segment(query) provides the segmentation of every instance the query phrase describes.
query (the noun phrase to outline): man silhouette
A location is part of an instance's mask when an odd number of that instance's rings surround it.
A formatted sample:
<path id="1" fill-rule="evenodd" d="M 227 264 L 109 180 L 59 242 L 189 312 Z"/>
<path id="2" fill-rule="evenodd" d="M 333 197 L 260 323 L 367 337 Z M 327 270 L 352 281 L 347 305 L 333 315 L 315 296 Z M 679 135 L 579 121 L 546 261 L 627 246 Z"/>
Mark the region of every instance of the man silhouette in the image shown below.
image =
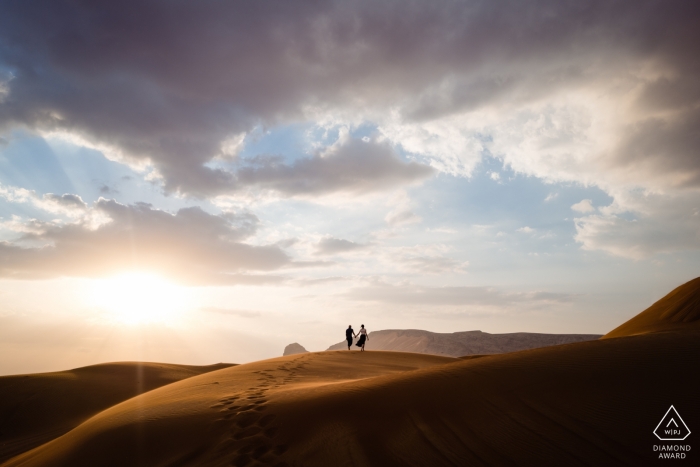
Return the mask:
<path id="1" fill-rule="evenodd" d="M 351 348 L 353 341 L 353 337 L 357 337 L 353 330 L 351 325 L 350 324 L 347 330 L 346 328 L 346 338 L 348 345 L 348 350 L 351 350 Z"/>

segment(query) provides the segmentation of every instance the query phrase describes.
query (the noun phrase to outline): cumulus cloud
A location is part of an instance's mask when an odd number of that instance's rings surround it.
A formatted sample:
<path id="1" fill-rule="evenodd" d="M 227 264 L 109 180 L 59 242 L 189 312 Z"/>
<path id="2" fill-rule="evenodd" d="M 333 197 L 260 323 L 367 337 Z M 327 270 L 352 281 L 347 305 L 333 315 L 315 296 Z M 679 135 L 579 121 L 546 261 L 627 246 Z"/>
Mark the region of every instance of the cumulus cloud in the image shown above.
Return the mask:
<path id="1" fill-rule="evenodd" d="M 655 254 L 686 250 L 700 250 L 700 210 L 696 197 L 691 194 L 673 196 L 641 192 L 636 193 L 618 196 L 624 201 L 600 209 L 600 214 L 590 215 L 575 219 L 576 232 L 575 239 L 587 250 L 603 251 L 612 255 L 633 259 L 642 259 Z"/>
<path id="2" fill-rule="evenodd" d="M 656 98 L 666 104 L 659 110 L 660 114 L 671 111 L 671 115 L 652 115 L 626 126 L 623 136 L 617 143 L 616 150 L 617 158 L 611 159 L 610 164 L 613 168 L 630 171 L 632 176 L 654 177 L 661 180 L 663 185 L 673 187 L 700 187 L 700 158 L 697 153 L 700 146 L 700 135 L 697 130 L 700 125 L 700 110 L 696 108 L 687 108 L 688 102 L 678 102 L 675 96 L 660 96 Z M 693 87 L 685 90 L 688 101 L 697 103 L 700 99 L 700 87 L 695 77 Z M 663 77 L 664 86 L 683 86 L 683 83 L 669 82 Z M 651 93 L 648 88 L 658 85 L 657 81 L 648 84 L 646 92 Z"/>
<path id="3" fill-rule="evenodd" d="M 258 156 L 247 160 L 245 165 L 237 170 L 234 183 L 239 187 L 253 187 L 275 191 L 288 195 L 321 194 L 342 191 L 357 193 L 363 193 L 380 190 L 426 178 L 434 172 L 433 168 L 413 162 L 403 162 L 387 142 L 367 142 L 360 139 L 349 139 L 309 158 L 298 159 L 288 166 L 281 157 Z"/>
<path id="4" fill-rule="evenodd" d="M 159 0 L 77 4 L 70 1 L 6 2 L 0 22 L 0 124 L 68 132 L 113 150 L 123 160 L 153 164 L 167 190 L 206 195 L 233 191 L 243 182 L 288 193 L 328 191 L 329 183 L 313 180 L 338 168 L 320 159 L 280 168 L 268 160 L 242 174 L 206 163 L 238 153 L 237 138 L 257 126 L 312 119 L 329 112 L 374 121 L 386 136 L 445 172 L 468 176 L 487 149 L 517 170 L 538 176 L 596 182 L 602 172 L 607 178 L 688 187 L 700 184 L 696 133 L 700 88 L 696 81 L 699 7 L 691 2 L 651 0 L 612 3 L 604 0 L 519 2 L 325 1 L 311 1 L 236 4 L 206 0 L 192 4 Z M 368 174 L 357 171 L 347 187 L 380 186 L 376 180 L 356 183 Z"/>
<path id="5" fill-rule="evenodd" d="M 206 0 L 192 4 L 155 0 L 81 4 L 48 0 L 38 3 L 8 2 L 0 19 L 0 128 L 24 127 L 68 136 L 106 151 L 108 156 L 142 167 L 152 165 L 151 180 L 161 180 L 166 191 L 206 197 L 259 189 L 280 196 L 318 196 L 337 192 L 364 193 L 423 180 L 436 171 L 469 178 L 486 154 L 500 159 L 511 170 L 554 182 L 571 182 L 602 187 L 635 221 L 610 212 L 577 220 L 577 238 L 584 247 L 622 255 L 623 246 L 612 248 L 614 228 L 639 232 L 640 250 L 629 257 L 667 249 L 658 228 L 667 219 L 684 232 L 679 245 L 695 248 L 690 235 L 695 221 L 637 207 L 628 196 L 639 188 L 671 198 L 690 196 L 700 203 L 700 138 L 700 86 L 697 79 L 700 6 L 692 2 L 652 0 L 633 2 L 539 0 L 535 2 L 349 0 L 345 2 L 307 0 L 243 5 Z M 251 130 L 302 121 L 325 128 L 370 123 L 378 133 L 372 138 L 344 139 L 326 149 L 291 161 L 282 153 L 239 157 Z M 26 194 L 26 201 L 77 219 L 85 208 L 66 200 Z M 392 228 L 422 221 L 409 204 L 396 205 L 384 217 Z M 574 204 L 589 215 L 593 205 Z"/>
<path id="6" fill-rule="evenodd" d="M 112 200 L 100 198 L 94 205 L 89 216 L 74 223 L 64 224 L 42 223 L 26 233 L 16 243 L 0 242 L 0 277 L 45 278 L 61 276 L 98 276 L 132 270 L 144 270 L 161 273 L 189 283 L 207 284 L 226 283 L 266 283 L 280 281 L 279 277 L 263 275 L 258 273 L 278 269 L 291 263 L 289 257 L 276 246 L 254 246 L 242 242 L 255 233 L 259 220 L 251 213 L 212 215 L 197 207 L 184 208 L 173 214 L 155 209 L 149 204 L 124 205 Z M 26 242 L 42 244 L 42 247 L 25 247 Z M 94 223 L 95 216 L 101 217 L 101 223 Z"/>
<path id="7" fill-rule="evenodd" d="M 571 209 L 578 212 L 583 213 L 587 213 L 595 211 L 595 209 L 592 204 L 592 200 L 588 199 L 585 199 L 571 206 Z"/>
<path id="8" fill-rule="evenodd" d="M 71 194 L 66 194 L 60 195 L 49 193 L 39 196 L 36 192 L 22 188 L 0 184 L 0 197 L 11 203 L 29 203 L 42 210 L 55 214 L 64 215 L 70 217 L 82 216 L 88 207 L 79 195 Z"/>
<path id="9" fill-rule="evenodd" d="M 58 210 L 75 211 L 83 211 L 87 209 L 87 205 L 79 195 L 69 194 L 58 195 L 50 193 L 45 195 L 44 195 L 42 200 L 49 206 L 54 205 Z"/>

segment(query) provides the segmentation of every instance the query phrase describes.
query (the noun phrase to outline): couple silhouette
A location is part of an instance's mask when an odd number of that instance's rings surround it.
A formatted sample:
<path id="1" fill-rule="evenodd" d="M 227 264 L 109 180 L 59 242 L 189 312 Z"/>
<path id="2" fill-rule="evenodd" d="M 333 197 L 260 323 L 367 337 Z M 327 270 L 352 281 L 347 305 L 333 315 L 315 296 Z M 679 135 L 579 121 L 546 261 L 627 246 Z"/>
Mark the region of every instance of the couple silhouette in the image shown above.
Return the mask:
<path id="1" fill-rule="evenodd" d="M 360 337 L 356 345 L 361 348 L 361 352 L 365 350 L 365 343 L 368 339 L 367 331 L 362 323 L 360 331 L 356 335 L 350 324 L 347 330 L 346 328 L 346 338 L 348 345 L 348 350 L 351 350 L 351 346 L 353 342 L 353 337 L 357 337 L 359 335 Z"/>

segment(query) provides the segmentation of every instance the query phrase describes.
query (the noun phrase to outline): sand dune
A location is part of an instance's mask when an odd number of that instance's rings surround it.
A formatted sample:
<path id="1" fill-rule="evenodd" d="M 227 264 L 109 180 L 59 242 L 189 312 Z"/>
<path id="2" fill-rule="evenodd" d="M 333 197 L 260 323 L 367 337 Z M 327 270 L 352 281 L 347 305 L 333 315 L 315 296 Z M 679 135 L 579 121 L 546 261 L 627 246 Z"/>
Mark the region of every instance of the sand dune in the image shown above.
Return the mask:
<path id="1" fill-rule="evenodd" d="M 598 339 L 602 335 L 578 334 L 561 334 L 519 333 L 491 334 L 479 331 L 472 331 L 449 333 L 437 333 L 421 330 L 381 330 L 370 332 L 366 349 L 373 350 L 398 351 L 457 357 L 484 354 L 497 354 L 550 346 Z M 347 349 L 347 341 L 341 341 L 326 350 L 340 350 Z"/>
<path id="2" fill-rule="evenodd" d="M 602 338 L 620 337 L 648 333 L 664 331 L 693 329 L 700 330 L 700 277 L 678 287 L 644 311 L 607 334 Z"/>
<path id="3" fill-rule="evenodd" d="M 397 352 L 320 352 L 283 357 L 224 369 L 168 385 L 107 409 L 62 437 L 7 462 L 4 466 L 154 465 L 271 465 L 338 466 L 378 465 L 646 465 L 654 461 L 652 431 L 670 404 L 674 404 L 687 420 L 700 420 L 700 409 L 694 372 L 700 357 L 700 333 L 688 331 L 587 342 L 465 360 Z"/>
<path id="4" fill-rule="evenodd" d="M 206 366 L 194 366 L 132 362 L 122 362 L 90 366 L 67 371 L 39 374 L 8 376 L 0 377 L 0 462 L 44 443 L 65 433 L 92 416 L 107 408 L 147 391 L 187 378 L 231 366 L 229 363 Z"/>
<path id="5" fill-rule="evenodd" d="M 659 442 L 652 432 L 672 404 L 694 431 L 700 415 L 696 370 L 700 361 L 700 332 L 692 318 L 699 308 L 694 293 L 685 293 L 683 286 L 652 307 L 661 325 L 654 329 L 647 310 L 642 313 L 645 334 L 567 344 L 504 354 L 456 358 L 404 352 L 369 351 L 365 352 L 332 351 L 298 354 L 226 368 L 179 381 L 143 394 L 106 409 L 64 435 L 7 461 L 2 467 L 29 466 L 383 466 L 479 466 L 502 465 L 551 466 L 658 465 L 653 446 Z M 62 418 L 47 409 L 46 418 L 56 423 Z M 688 466 L 697 461 L 692 450 L 687 458 Z M 674 327 L 665 327 L 669 318 Z"/>
<path id="6" fill-rule="evenodd" d="M 274 443 L 279 427 L 275 422 L 275 411 L 271 409 L 273 401 L 289 390 L 298 395 L 320 385 L 342 386 L 342 381 L 352 381 L 400 373 L 455 361 L 449 358 L 397 353 L 376 353 L 370 361 L 357 360 L 361 353 L 328 352 L 296 355 L 242 365 L 177 382 L 134 398 L 104 411 L 65 435 L 36 449 L 15 458 L 2 465 L 115 465 L 228 465 L 235 454 L 234 446 L 253 446 L 255 456 L 265 450 L 266 458 L 272 460 L 283 454 L 287 447 L 283 442 Z M 304 423 L 303 416 L 288 428 L 296 429 Z"/>

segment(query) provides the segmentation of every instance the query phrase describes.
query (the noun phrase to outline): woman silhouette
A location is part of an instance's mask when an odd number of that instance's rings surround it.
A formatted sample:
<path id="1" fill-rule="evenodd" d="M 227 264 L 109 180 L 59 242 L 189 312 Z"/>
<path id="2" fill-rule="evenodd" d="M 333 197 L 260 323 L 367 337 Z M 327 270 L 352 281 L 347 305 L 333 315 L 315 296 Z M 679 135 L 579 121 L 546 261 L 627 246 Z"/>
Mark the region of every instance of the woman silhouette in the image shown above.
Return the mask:
<path id="1" fill-rule="evenodd" d="M 359 347 L 361 347 L 361 351 L 364 351 L 365 341 L 368 340 L 367 330 L 365 328 L 363 324 L 361 326 L 360 332 L 359 330 L 360 337 L 357 343 L 355 344 Z"/>

